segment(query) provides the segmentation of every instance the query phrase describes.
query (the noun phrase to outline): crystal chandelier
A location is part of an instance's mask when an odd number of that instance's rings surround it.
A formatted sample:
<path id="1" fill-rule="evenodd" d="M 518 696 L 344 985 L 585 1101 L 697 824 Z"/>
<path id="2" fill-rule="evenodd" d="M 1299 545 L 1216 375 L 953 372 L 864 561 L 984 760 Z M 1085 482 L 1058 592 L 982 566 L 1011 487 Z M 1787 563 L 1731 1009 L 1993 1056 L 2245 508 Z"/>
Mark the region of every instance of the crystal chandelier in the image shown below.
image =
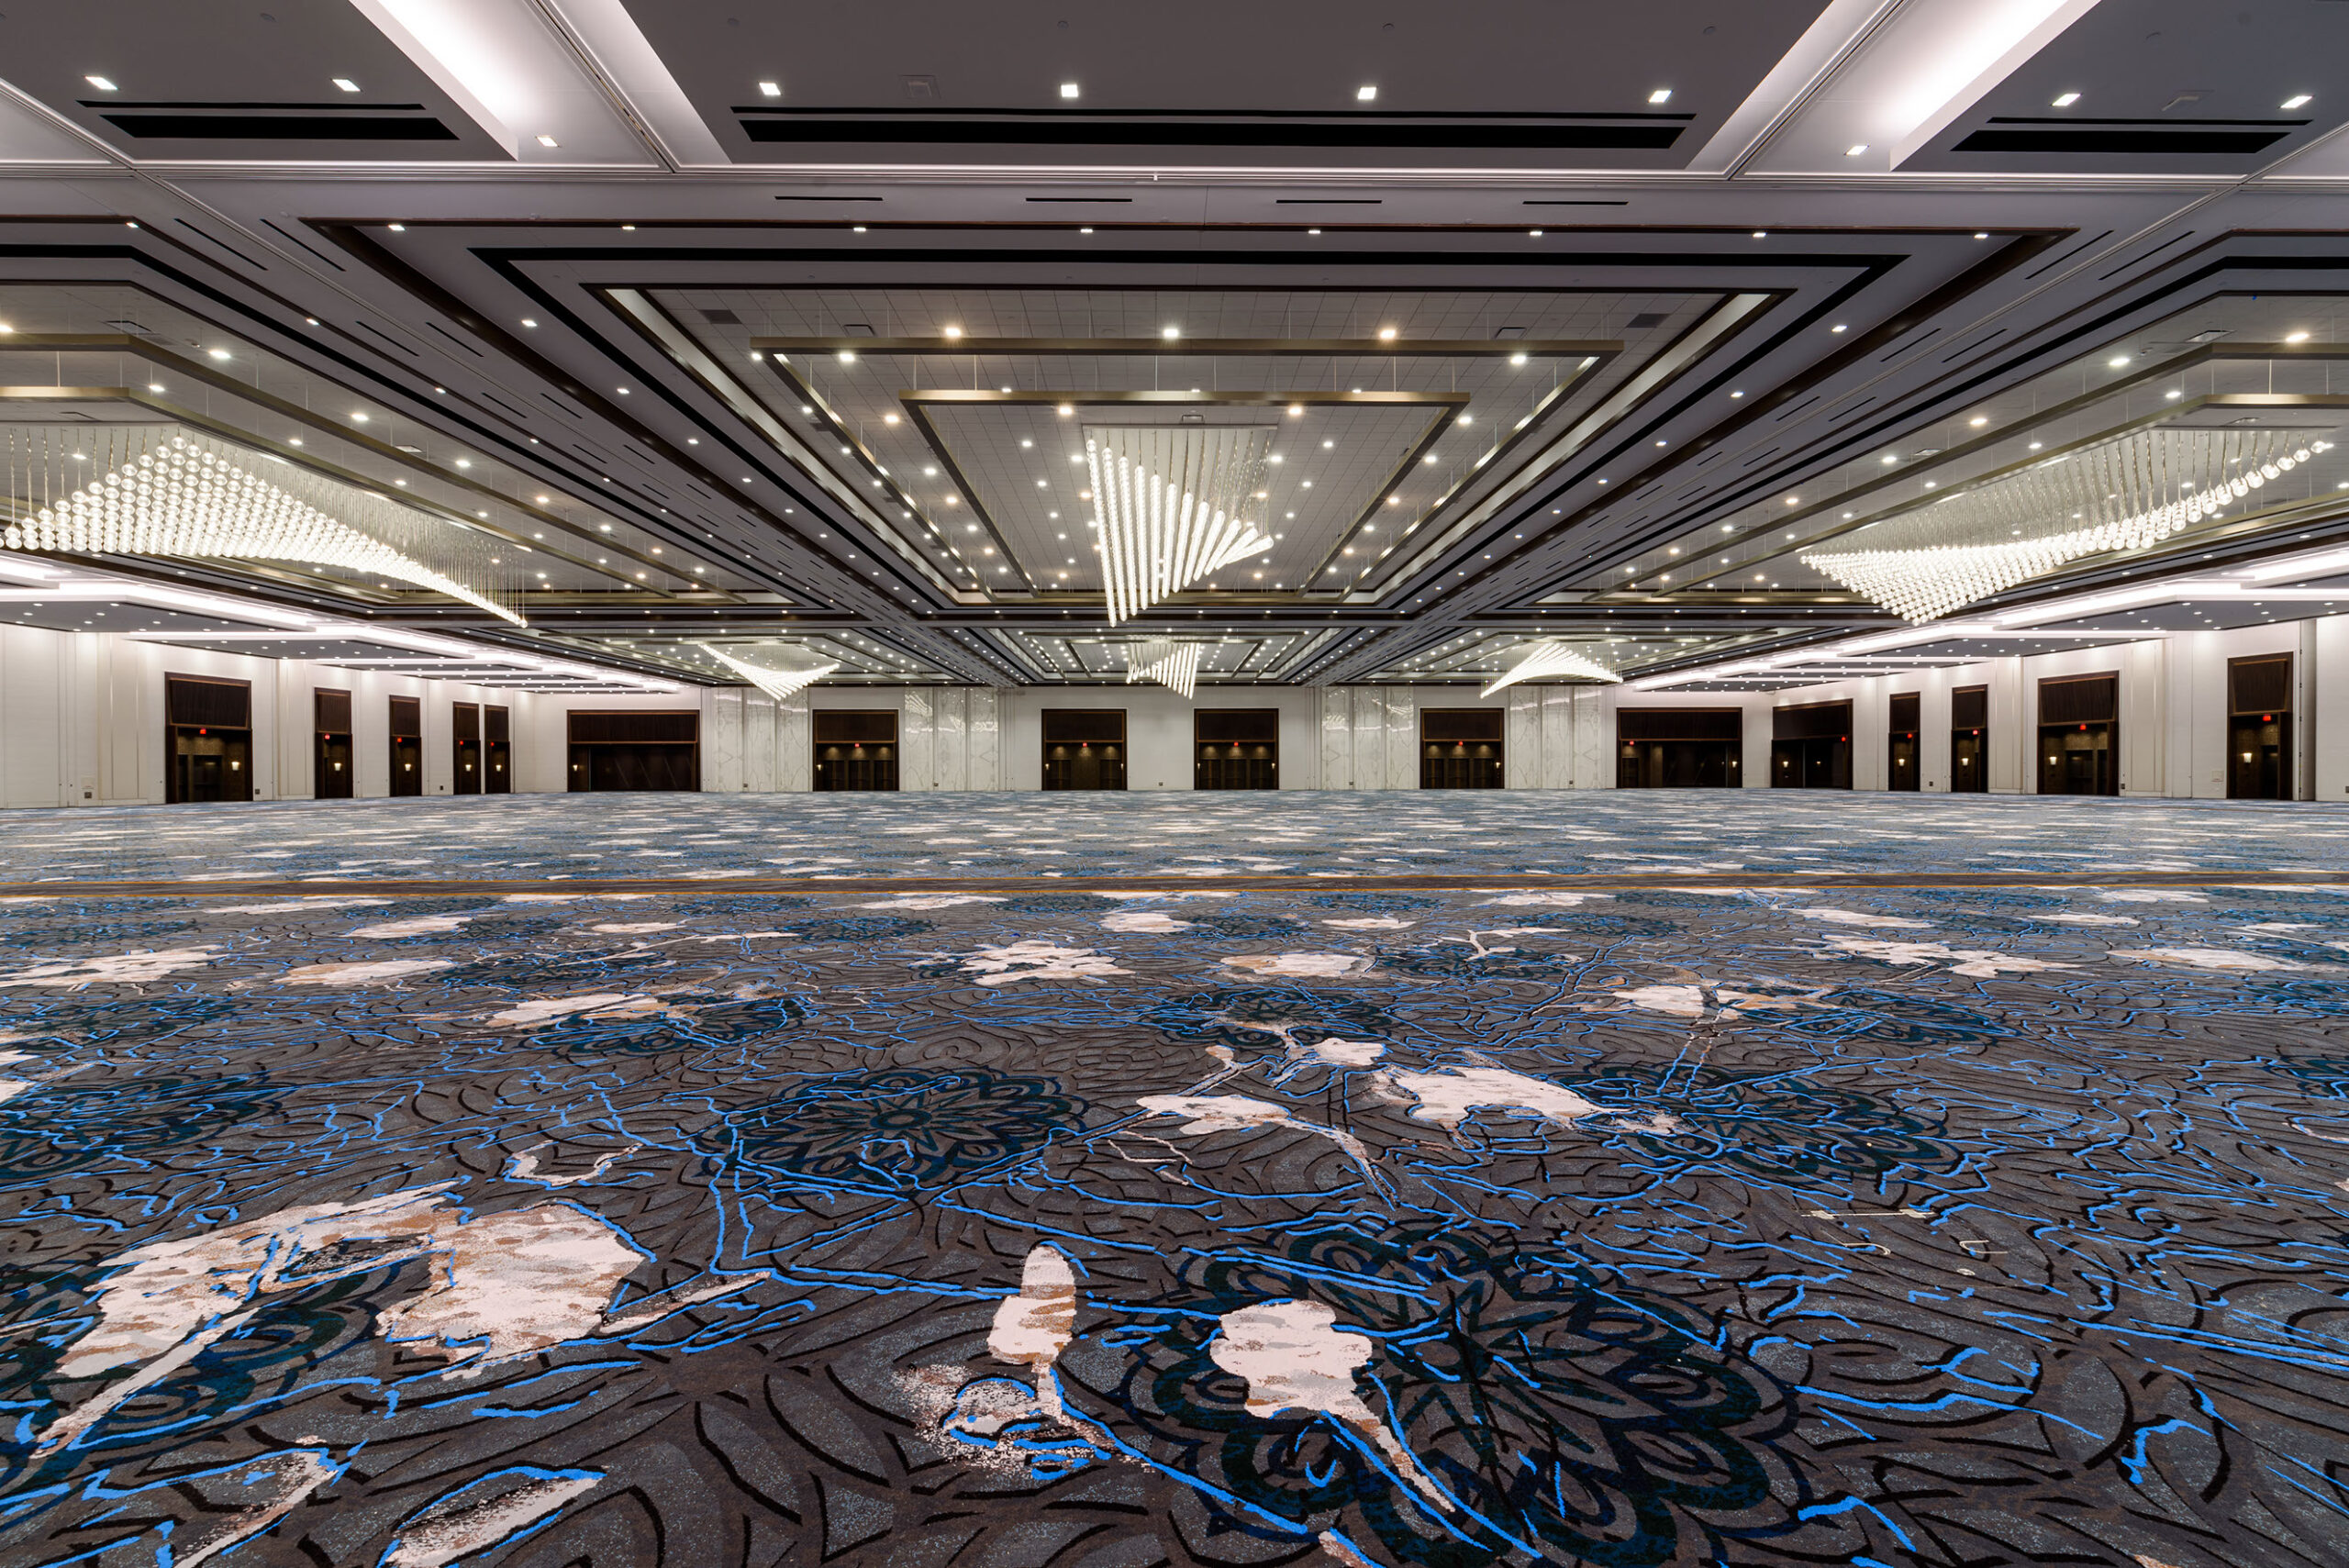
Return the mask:
<path id="1" fill-rule="evenodd" d="M 484 537 L 351 486 L 291 467 L 282 475 L 256 473 L 254 453 L 162 426 L 106 430 L 11 429 L 0 442 L 8 491 L 0 546 L 9 550 L 108 556 L 259 560 L 299 562 L 378 582 L 394 580 L 449 595 L 519 626 L 523 617 L 489 595 L 506 573 L 488 571 Z M 417 559 L 419 550 L 430 550 L 440 567 Z"/>
<path id="2" fill-rule="evenodd" d="M 1109 624 L 1114 626 L 1240 561 L 1269 551 L 1275 542 L 1241 516 L 1253 503 L 1274 436 L 1269 428 L 1179 426 L 1099 428 L 1087 431 L 1086 460 L 1096 513 Z"/>
<path id="3" fill-rule="evenodd" d="M 1546 639 L 1524 645 L 1520 662 L 1480 693 L 1487 697 L 1508 686 L 1529 680 L 1564 676 L 1598 683 L 1620 683 L 1621 677 L 1556 639 Z"/>
<path id="4" fill-rule="evenodd" d="M 2285 431 L 2224 431 L 2173 428 L 2143 432 L 2051 461 L 1869 526 L 1859 536 L 1876 548 L 1805 554 L 1805 564 L 1914 623 L 1935 618 L 2092 554 L 2144 548 L 2243 502 L 2332 445 Z"/>
<path id="5" fill-rule="evenodd" d="M 1200 644 L 1161 639 L 1131 644 L 1126 650 L 1127 665 L 1126 683 L 1152 682 L 1163 685 L 1186 700 L 1193 699 L 1201 655 Z"/>
<path id="6" fill-rule="evenodd" d="M 840 665 L 836 661 L 804 670 L 780 671 L 751 663 L 709 644 L 697 644 L 703 651 L 734 671 L 753 685 L 779 701 L 785 700 L 837 670 Z"/>

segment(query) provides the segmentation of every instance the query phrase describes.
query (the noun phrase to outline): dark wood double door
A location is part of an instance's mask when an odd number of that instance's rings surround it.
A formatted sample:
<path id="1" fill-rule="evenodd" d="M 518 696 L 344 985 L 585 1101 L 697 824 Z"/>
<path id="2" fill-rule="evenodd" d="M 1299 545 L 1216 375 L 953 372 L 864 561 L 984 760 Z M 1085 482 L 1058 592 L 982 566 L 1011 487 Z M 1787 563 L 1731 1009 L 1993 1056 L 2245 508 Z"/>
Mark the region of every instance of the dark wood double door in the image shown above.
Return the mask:
<path id="1" fill-rule="evenodd" d="M 166 674 L 166 803 L 239 802 L 253 799 L 250 683 L 195 676 Z"/>
<path id="2" fill-rule="evenodd" d="M 1042 788 L 1046 790 L 1125 790 L 1128 786 L 1127 710 L 1105 709 L 1044 709 L 1041 715 Z"/>
<path id="3" fill-rule="evenodd" d="M 1740 787 L 1743 711 L 1731 708 L 1662 708 L 1618 710 L 1617 788 Z"/>
<path id="4" fill-rule="evenodd" d="M 2038 794 L 2045 795 L 2117 795 L 2120 792 L 2118 777 L 2118 673 L 2046 678 L 2039 681 Z"/>
<path id="5" fill-rule="evenodd" d="M 567 788 L 573 792 L 698 791 L 698 713 L 691 711 L 574 711 L 568 716 Z"/>
<path id="6" fill-rule="evenodd" d="M 1772 786 L 1781 788 L 1852 789 L 1852 704 L 1847 701 L 1780 707 L 1773 711 Z"/>
<path id="7" fill-rule="evenodd" d="M 1498 708 L 1467 709 L 1421 709 L 1419 716 L 1421 762 L 1419 785 L 1422 789 L 1498 789 L 1504 786 L 1503 728 L 1505 714 Z"/>
<path id="8" fill-rule="evenodd" d="M 1194 714 L 1195 749 L 1194 788 L 1200 790 L 1270 790 L 1278 788 L 1279 709 L 1196 709 Z"/>
<path id="9" fill-rule="evenodd" d="M 898 750 L 898 714 L 891 710 L 820 710 L 812 715 L 814 753 L 811 787 L 818 792 L 887 792 L 900 789 Z"/>

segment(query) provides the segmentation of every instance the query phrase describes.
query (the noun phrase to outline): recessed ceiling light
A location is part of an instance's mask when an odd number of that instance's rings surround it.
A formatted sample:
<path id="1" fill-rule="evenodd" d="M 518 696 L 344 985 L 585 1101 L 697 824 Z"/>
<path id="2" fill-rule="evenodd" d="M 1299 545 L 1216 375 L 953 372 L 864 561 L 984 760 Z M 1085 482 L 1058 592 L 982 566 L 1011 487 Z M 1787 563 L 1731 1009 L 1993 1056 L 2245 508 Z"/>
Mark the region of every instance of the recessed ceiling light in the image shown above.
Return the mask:
<path id="1" fill-rule="evenodd" d="M 103 92 L 114 92 L 118 90 L 116 83 L 103 76 L 94 74 L 85 76 L 85 81 L 93 87 Z"/>
<path id="2" fill-rule="evenodd" d="M 1383 342 L 1390 342 L 1395 340 L 1397 335 L 1396 328 L 1387 327 L 1380 328 L 1377 334 L 1378 339 Z"/>
<path id="3" fill-rule="evenodd" d="M 1356 96 L 1357 101 L 1365 103 L 1375 101 L 1379 94 L 1376 85 L 1365 84 L 1357 88 Z"/>
<path id="4" fill-rule="evenodd" d="M 539 324 L 534 318 L 521 318 L 520 325 L 527 328 L 535 328 Z"/>
<path id="5" fill-rule="evenodd" d="M 1669 102 L 1672 96 L 1672 88 L 1659 88 L 1651 92 L 1647 101 L 1652 105 L 1660 106 Z"/>
<path id="6" fill-rule="evenodd" d="M 1981 416 L 1977 415 L 1969 420 L 1969 425 L 1973 428 L 1981 428 L 1987 424 L 1988 420 L 1987 416 Z"/>
<path id="7" fill-rule="evenodd" d="M 2312 95 L 2298 94 L 2288 99 L 2281 105 L 2281 108 L 2288 111 L 2299 109 L 2312 101 Z"/>
<path id="8" fill-rule="evenodd" d="M 1059 96 L 1064 100 L 1074 100 L 1080 96 L 1080 84 L 1070 82 L 1061 83 L 1059 89 Z"/>
<path id="9" fill-rule="evenodd" d="M 2068 91 L 2057 95 L 2053 101 L 2053 106 L 2060 108 L 2070 106 L 2077 102 L 2082 95 L 2076 91 Z"/>
<path id="10" fill-rule="evenodd" d="M 2306 330 L 2297 330 L 2287 335 L 2283 340 L 2288 344 L 2297 344 L 2308 341 L 2311 334 Z"/>
<path id="11" fill-rule="evenodd" d="M 406 225 L 398 223 L 393 223 L 387 226 L 390 232 L 401 233 L 406 231 Z"/>
<path id="12" fill-rule="evenodd" d="M 1848 157 L 1856 157 L 1865 154 L 1868 150 L 1868 144 L 1861 143 L 1848 147 L 1844 155 Z"/>
<path id="13" fill-rule="evenodd" d="M 362 90 L 354 81 L 345 77 L 337 77 L 332 79 L 332 84 L 342 92 L 355 94 Z"/>
<path id="14" fill-rule="evenodd" d="M 782 96 L 782 89 L 778 82 L 763 80 L 758 83 L 758 89 L 761 95 L 769 98 Z"/>
<path id="15" fill-rule="evenodd" d="M 229 350 L 217 348 L 209 350 L 209 357 L 217 361 L 226 361 L 231 357 Z"/>
<path id="16" fill-rule="evenodd" d="M 543 148 L 552 149 L 560 146 L 555 138 L 551 135 L 542 133 L 536 137 L 537 143 Z"/>
<path id="17" fill-rule="evenodd" d="M 1842 334 L 1848 330 L 1848 324 L 1839 323 L 1832 326 L 1830 329 L 1832 334 Z"/>
<path id="18" fill-rule="evenodd" d="M 1179 330 L 1176 327 L 1169 326 L 1162 328 L 1161 336 L 1163 340 L 1174 340 L 1179 339 Z"/>
<path id="19" fill-rule="evenodd" d="M 2115 356 L 2108 360 L 2107 363 L 2109 368 L 2121 368 L 2132 361 L 2132 356 L 2123 354 Z"/>

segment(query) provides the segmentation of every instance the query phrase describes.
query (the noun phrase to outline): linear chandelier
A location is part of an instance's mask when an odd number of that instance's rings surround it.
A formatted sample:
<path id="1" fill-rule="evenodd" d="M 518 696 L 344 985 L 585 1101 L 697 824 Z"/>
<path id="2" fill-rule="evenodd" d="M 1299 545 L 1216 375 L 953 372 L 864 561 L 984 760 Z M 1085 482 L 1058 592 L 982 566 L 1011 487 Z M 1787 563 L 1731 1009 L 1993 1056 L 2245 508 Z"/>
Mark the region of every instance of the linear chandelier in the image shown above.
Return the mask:
<path id="1" fill-rule="evenodd" d="M 1187 701 L 1194 697 L 1201 653 L 1200 644 L 1160 639 L 1130 644 L 1126 651 L 1127 667 L 1126 683 L 1152 682 L 1163 685 Z"/>
<path id="2" fill-rule="evenodd" d="M 1252 509 L 1275 432 L 1264 427 L 1172 426 L 1088 428 L 1086 452 L 1109 623 L 1113 627 L 1235 562 L 1270 550 L 1275 543 L 1241 514 Z"/>
<path id="3" fill-rule="evenodd" d="M 2030 469 L 1883 521 L 1862 531 L 1878 549 L 1804 554 L 1802 562 L 1914 623 L 1935 618 L 2092 554 L 2144 548 L 2243 502 L 2332 445 L 2288 431 L 2225 431 L 2171 428 L 2137 433 L 2097 448 L 2049 460 Z"/>
<path id="4" fill-rule="evenodd" d="M 1622 677 L 1556 639 L 1546 639 L 1524 645 L 1520 662 L 1480 693 L 1487 697 L 1505 688 L 1530 680 L 1564 676 L 1598 683 L 1619 684 Z"/>
<path id="5" fill-rule="evenodd" d="M 696 646 L 742 676 L 746 680 L 778 701 L 785 700 L 837 670 L 841 665 L 836 662 L 797 671 L 781 671 L 751 663 L 716 647 L 704 643 Z"/>
<path id="6" fill-rule="evenodd" d="M 6 473 L 6 521 L 0 542 L 7 550 L 109 556 L 291 561 L 377 581 L 394 580 L 446 595 L 519 626 L 523 617 L 490 595 L 509 573 L 491 572 L 481 535 L 346 484 L 290 467 L 283 477 L 257 473 L 250 451 L 167 427 L 125 427 L 98 430 L 50 428 L 10 428 L 0 441 L 0 465 Z M 429 549 L 450 569 L 445 572 L 417 558 L 417 550 Z"/>

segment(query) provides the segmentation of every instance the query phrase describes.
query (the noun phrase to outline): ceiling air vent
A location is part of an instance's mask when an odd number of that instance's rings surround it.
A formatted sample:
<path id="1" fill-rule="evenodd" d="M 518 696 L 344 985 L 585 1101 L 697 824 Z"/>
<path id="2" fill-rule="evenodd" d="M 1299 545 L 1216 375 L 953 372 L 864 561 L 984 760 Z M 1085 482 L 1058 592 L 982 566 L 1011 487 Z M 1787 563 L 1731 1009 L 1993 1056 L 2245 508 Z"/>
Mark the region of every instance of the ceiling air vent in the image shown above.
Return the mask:
<path id="1" fill-rule="evenodd" d="M 1640 313 L 1631 317 L 1627 324 L 1627 330 L 1647 330 L 1661 327 L 1667 318 L 1664 313 Z"/>
<path id="2" fill-rule="evenodd" d="M 2255 120 L 2081 119 L 1994 116 L 1986 125 L 1965 137 L 1953 150 L 1958 152 L 2032 152 L 2115 155 L 2247 155 L 2262 151 L 2310 123 L 2305 120 Z"/>
<path id="3" fill-rule="evenodd" d="M 741 324 L 738 314 L 730 309 L 704 309 L 701 313 L 706 322 L 712 325 L 738 326 Z"/>
<path id="4" fill-rule="evenodd" d="M 131 138 L 141 139 L 328 141 L 456 141 L 459 137 L 420 104 L 355 105 L 297 103 L 83 100 L 82 106 L 100 111 L 100 117 Z"/>
<path id="5" fill-rule="evenodd" d="M 1286 157 L 1300 149 L 1465 152 L 1545 153 L 1574 150 L 1664 150 L 1674 147 L 1694 116 L 1661 110 L 1538 114 L 1484 113 L 1392 115 L 1382 112 L 1271 114 L 1098 111 L 960 110 L 929 107 L 939 96 L 934 79 L 905 78 L 907 97 L 920 106 L 894 110 L 797 108 L 765 103 L 730 106 L 744 136 L 753 143 L 885 145 L 916 143 L 1097 150 L 1239 148 Z"/>

